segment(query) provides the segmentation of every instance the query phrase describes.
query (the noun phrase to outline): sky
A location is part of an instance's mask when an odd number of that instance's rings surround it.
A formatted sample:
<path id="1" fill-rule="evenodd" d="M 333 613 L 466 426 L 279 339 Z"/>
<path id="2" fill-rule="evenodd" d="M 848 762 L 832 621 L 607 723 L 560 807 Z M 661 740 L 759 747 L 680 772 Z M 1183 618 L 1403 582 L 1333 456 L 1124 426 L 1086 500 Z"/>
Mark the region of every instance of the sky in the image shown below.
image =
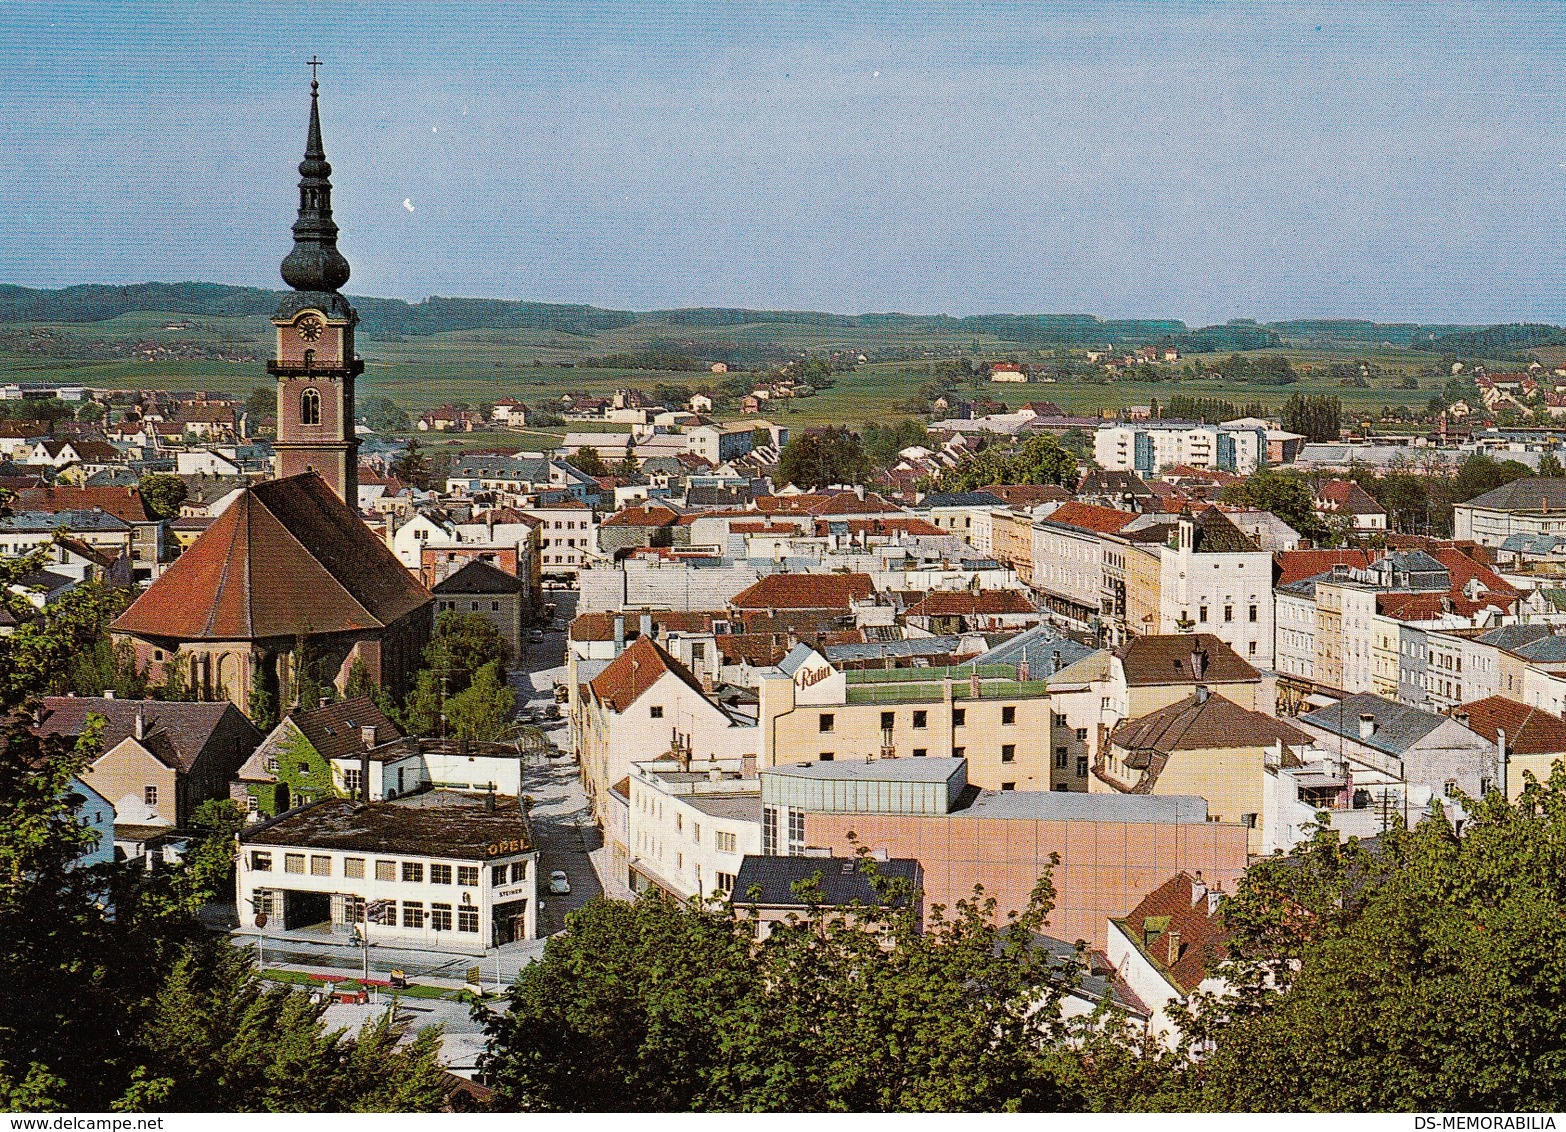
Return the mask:
<path id="1" fill-rule="evenodd" d="M 0 9 L 0 282 L 33 286 L 194 280 L 279 288 L 308 113 L 309 56 L 320 55 L 323 124 L 352 293 L 418 299 L 433 294 L 576 302 L 626 309 L 705 306 L 925 313 L 1066 313 L 1213 321 L 1347 316 L 1385 321 L 1566 323 L 1566 54 L 1566 3 L 1211 2 L 1025 3 L 661 3 L 207 3 L 8 0 Z"/>

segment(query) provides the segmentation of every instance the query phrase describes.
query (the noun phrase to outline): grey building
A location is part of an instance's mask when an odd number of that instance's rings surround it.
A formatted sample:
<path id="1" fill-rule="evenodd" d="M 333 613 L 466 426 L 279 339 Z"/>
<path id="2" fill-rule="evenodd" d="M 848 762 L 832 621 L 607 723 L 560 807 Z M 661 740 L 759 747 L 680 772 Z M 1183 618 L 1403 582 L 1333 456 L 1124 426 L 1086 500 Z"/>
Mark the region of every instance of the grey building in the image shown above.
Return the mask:
<path id="1" fill-rule="evenodd" d="M 1338 703 L 1298 717 L 1296 722 L 1305 727 L 1320 748 L 1341 756 L 1389 778 L 1449 795 L 1454 789 L 1476 798 L 1500 783 L 1497 745 L 1464 726 L 1465 715 L 1443 716 L 1370 694 L 1355 694 Z"/>
<path id="2" fill-rule="evenodd" d="M 481 559 L 474 559 L 432 587 L 438 613 L 451 611 L 481 615 L 495 625 L 506 643 L 510 656 L 519 657 L 523 643 L 523 623 L 528 611 L 527 586 L 523 580 Z"/>

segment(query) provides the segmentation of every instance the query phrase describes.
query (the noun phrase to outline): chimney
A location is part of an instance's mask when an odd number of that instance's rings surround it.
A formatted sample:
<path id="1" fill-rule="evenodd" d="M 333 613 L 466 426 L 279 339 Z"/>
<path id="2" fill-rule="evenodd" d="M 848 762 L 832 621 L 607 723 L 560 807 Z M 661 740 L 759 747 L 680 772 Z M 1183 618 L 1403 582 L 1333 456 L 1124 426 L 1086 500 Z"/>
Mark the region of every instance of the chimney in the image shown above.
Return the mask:
<path id="1" fill-rule="evenodd" d="M 1464 727 L 1468 727 L 1470 718 L 1469 714 L 1465 711 L 1458 711 L 1453 714 L 1454 720 Z"/>
<path id="2" fill-rule="evenodd" d="M 485 812 L 492 813 L 496 812 L 496 798 L 494 788 L 494 783 L 489 783 L 485 796 Z"/>
<path id="3" fill-rule="evenodd" d="M 741 772 L 743 777 L 748 778 L 754 778 L 757 774 L 757 759 L 755 754 L 746 754 L 742 756 L 742 763 Z"/>
<path id="4" fill-rule="evenodd" d="M 134 725 L 134 735 L 137 740 L 141 740 L 145 738 L 146 728 L 145 713 L 145 709 L 144 705 L 138 705 L 135 712 Z"/>
<path id="5" fill-rule="evenodd" d="M 614 625 L 613 650 L 614 656 L 618 657 L 624 650 L 625 644 L 625 619 L 623 613 L 617 613 L 614 618 L 613 627 Z"/>
<path id="6" fill-rule="evenodd" d="M 1367 739 L 1374 735 L 1376 728 L 1375 720 L 1373 714 L 1367 712 L 1360 714 L 1359 719 L 1358 734 L 1361 739 Z"/>
<path id="7" fill-rule="evenodd" d="M 361 745 L 367 749 L 372 748 L 377 745 L 377 730 L 375 725 L 363 725 L 360 729 Z"/>
<path id="8" fill-rule="evenodd" d="M 360 802 L 369 802 L 370 762 L 368 747 L 360 750 L 359 764 L 360 776 Z"/>
<path id="9" fill-rule="evenodd" d="M 708 781 L 715 784 L 722 782 L 722 769 L 714 764 L 708 771 Z"/>
<path id="10" fill-rule="evenodd" d="M 115 693 L 112 689 L 104 690 L 103 697 L 104 698 L 112 701 L 115 697 Z"/>
<path id="11" fill-rule="evenodd" d="M 1170 930 L 1167 934 L 1167 965 L 1172 966 L 1177 962 L 1180 956 L 1181 942 L 1181 933 L 1176 930 Z"/>
<path id="12" fill-rule="evenodd" d="M 653 627 L 652 616 L 650 612 L 644 611 L 640 614 L 639 625 L 639 631 L 641 636 L 647 639 L 651 639 L 653 634 Z"/>
<path id="13" fill-rule="evenodd" d="M 1195 905 L 1201 901 L 1207 891 L 1207 887 L 1203 879 L 1201 871 L 1197 870 L 1191 886 L 1192 890 L 1191 904 Z"/>
<path id="14" fill-rule="evenodd" d="M 1209 697 L 1209 690 L 1206 685 L 1198 685 L 1195 690 L 1195 701 L 1198 705 L 1205 704 Z"/>
<path id="15" fill-rule="evenodd" d="M 1191 668 L 1194 679 L 1200 680 L 1204 677 L 1207 669 L 1209 657 L 1205 650 L 1198 648 L 1193 648 L 1191 654 Z"/>

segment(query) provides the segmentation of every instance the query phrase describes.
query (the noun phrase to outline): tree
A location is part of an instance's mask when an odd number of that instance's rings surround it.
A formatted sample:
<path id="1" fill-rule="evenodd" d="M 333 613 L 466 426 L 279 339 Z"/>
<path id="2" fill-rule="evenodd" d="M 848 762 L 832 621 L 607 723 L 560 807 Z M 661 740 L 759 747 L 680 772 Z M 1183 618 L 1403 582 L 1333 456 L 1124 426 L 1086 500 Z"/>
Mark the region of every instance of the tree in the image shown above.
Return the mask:
<path id="1" fill-rule="evenodd" d="M 428 490 L 433 476 L 433 467 L 429 458 L 422 450 L 417 438 L 410 438 L 405 450 L 392 461 L 389 470 L 393 476 L 422 490 Z"/>
<path id="2" fill-rule="evenodd" d="M 167 519 L 178 516 L 180 505 L 188 495 L 187 484 L 180 476 L 166 473 L 149 473 L 139 480 L 139 489 L 150 513 L 157 519 Z"/>
<path id="3" fill-rule="evenodd" d="M 1297 394 L 1287 398 L 1280 417 L 1283 429 L 1301 434 L 1311 441 L 1334 441 L 1339 439 L 1342 416 L 1342 403 L 1337 397 L 1317 396 L 1304 396 Z"/>
<path id="4" fill-rule="evenodd" d="M 405 701 L 400 722 L 409 733 L 420 735 L 444 734 L 443 719 L 447 720 L 450 701 L 468 689 L 481 669 L 494 662 L 499 675 L 508 656 L 506 645 L 495 626 L 480 614 L 446 611 L 437 619 L 435 632 L 423 656 L 423 664 Z"/>
<path id="5" fill-rule="evenodd" d="M 382 395 L 368 398 L 359 405 L 360 414 L 369 428 L 375 433 L 386 433 L 406 430 L 410 424 L 410 416 L 390 398 Z"/>
<path id="6" fill-rule="evenodd" d="M 1559 478 L 1566 477 L 1566 470 L 1557 456 L 1552 452 L 1546 452 L 1541 457 L 1536 470 L 1537 476 L 1545 478 Z"/>
<path id="7" fill-rule="evenodd" d="M 1241 480 L 1237 480 L 1225 486 L 1220 497 L 1225 502 L 1270 512 L 1304 536 L 1319 544 L 1330 539 L 1332 531 L 1315 509 L 1313 494 L 1305 481 L 1294 474 L 1264 468 Z"/>
<path id="8" fill-rule="evenodd" d="M 274 387 L 256 386 L 245 402 L 245 410 L 251 433 L 257 431 L 263 418 L 276 416 L 277 408 L 277 392 Z"/>
<path id="9" fill-rule="evenodd" d="M 926 930 L 919 931 L 916 894 L 861 858 L 877 897 L 848 916 L 821 906 L 819 877 L 795 887 L 808 909 L 757 943 L 747 913 L 678 903 L 650 892 L 631 904 L 598 900 L 567 917 L 567 932 L 548 941 L 542 961 L 524 969 L 511 993 L 509 1010 L 486 1019 L 489 1048 L 481 1063 L 496 1085 L 500 1107 L 583 1111 L 995 1111 L 1061 1108 L 1067 1101 L 1044 1067 L 1042 1051 L 1058 1037 L 1059 989 L 1075 972 L 1033 944 L 1054 897 L 1046 876 L 1023 913 L 1002 917 L 980 890 L 954 912 L 932 907 Z"/>
<path id="10" fill-rule="evenodd" d="M 568 458 L 568 462 L 579 471 L 586 475 L 596 478 L 610 476 L 610 470 L 594 448 L 580 448 Z"/>
<path id="11" fill-rule="evenodd" d="M 491 661 L 480 668 L 467 688 L 446 700 L 446 719 L 457 738 L 478 741 L 492 741 L 500 738 L 507 729 L 515 706 L 515 694 L 502 680 L 499 661 Z"/>
<path id="12" fill-rule="evenodd" d="M 633 453 L 628 451 L 625 457 L 614 466 L 612 474 L 617 477 L 629 481 L 633 481 L 639 477 L 639 462 Z"/>
<path id="13" fill-rule="evenodd" d="M 1199 1105 L 1209 1109 L 1339 1111 L 1554 1111 L 1566 1086 L 1566 1001 L 1557 991 L 1566 979 L 1566 881 L 1556 864 L 1566 849 L 1566 774 L 1558 762 L 1547 784 L 1528 776 L 1515 804 L 1494 790 L 1480 801 L 1464 801 L 1470 815 L 1460 837 L 1439 809 L 1410 831 L 1397 824 L 1371 847 L 1322 830 L 1289 860 L 1263 861 L 1250 869 L 1224 911 L 1236 956 L 1223 970 L 1234 992 L 1196 1003 L 1190 1041 L 1212 1049 L 1191 1072 Z"/>
<path id="14" fill-rule="evenodd" d="M 806 432 L 793 436 L 783 450 L 779 460 L 777 478 L 780 483 L 791 483 L 800 488 L 813 489 L 835 484 L 859 484 L 865 482 L 872 469 L 858 435 L 840 426 Z"/>

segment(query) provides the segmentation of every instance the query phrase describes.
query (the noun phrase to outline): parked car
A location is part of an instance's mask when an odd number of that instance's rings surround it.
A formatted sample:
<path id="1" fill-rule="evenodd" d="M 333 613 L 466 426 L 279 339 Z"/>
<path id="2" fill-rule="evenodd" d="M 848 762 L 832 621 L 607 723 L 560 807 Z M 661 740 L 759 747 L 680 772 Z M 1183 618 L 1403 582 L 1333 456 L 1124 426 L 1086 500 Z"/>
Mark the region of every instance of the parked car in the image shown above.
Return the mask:
<path id="1" fill-rule="evenodd" d="M 513 717 L 513 722 L 519 724 L 533 723 L 536 717 L 533 709 L 524 707 L 516 711 Z"/>
<path id="2" fill-rule="evenodd" d="M 569 894 L 571 890 L 569 882 L 564 871 L 560 870 L 555 870 L 550 873 L 548 888 L 552 894 Z"/>
<path id="3" fill-rule="evenodd" d="M 568 626 L 566 622 L 562 619 L 557 618 L 552 623 L 552 631 L 557 632 L 565 632 Z"/>
<path id="4" fill-rule="evenodd" d="M 531 631 L 529 639 L 533 643 L 541 643 L 544 639 L 544 632 L 538 628 Z"/>

